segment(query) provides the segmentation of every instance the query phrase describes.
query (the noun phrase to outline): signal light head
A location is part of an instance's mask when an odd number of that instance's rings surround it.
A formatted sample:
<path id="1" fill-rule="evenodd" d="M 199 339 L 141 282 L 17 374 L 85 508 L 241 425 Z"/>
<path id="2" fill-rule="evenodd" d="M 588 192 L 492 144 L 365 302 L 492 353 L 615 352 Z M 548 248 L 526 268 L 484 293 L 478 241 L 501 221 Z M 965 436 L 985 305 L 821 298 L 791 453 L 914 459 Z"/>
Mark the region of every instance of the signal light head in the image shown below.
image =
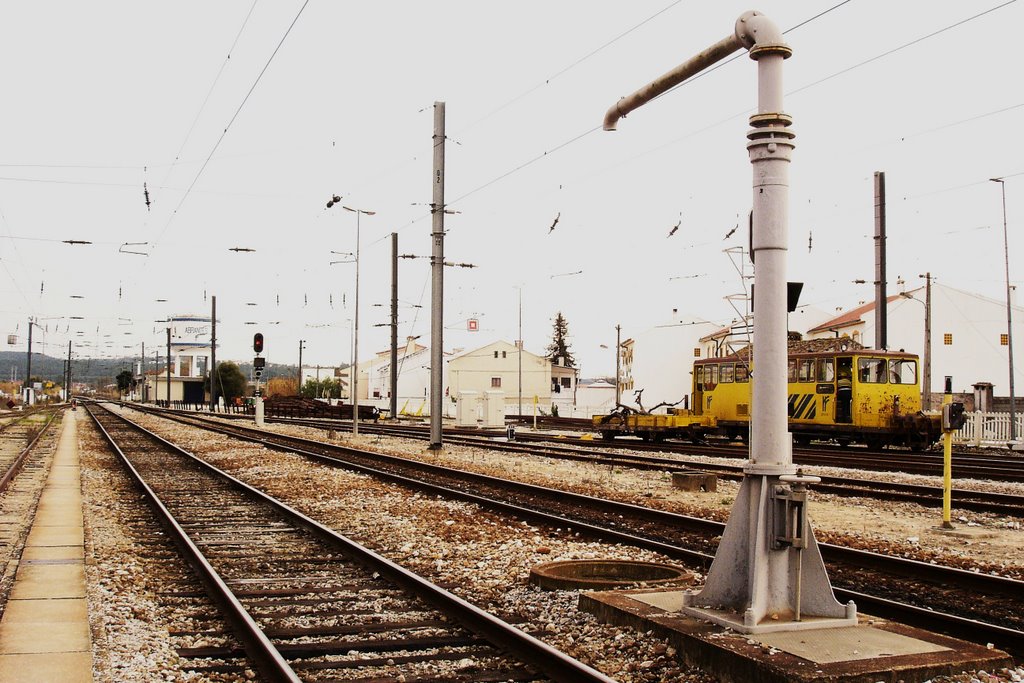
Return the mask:
<path id="1" fill-rule="evenodd" d="M 262 353 L 264 346 L 264 338 L 262 333 L 255 333 L 253 341 L 253 348 L 256 353 Z"/>

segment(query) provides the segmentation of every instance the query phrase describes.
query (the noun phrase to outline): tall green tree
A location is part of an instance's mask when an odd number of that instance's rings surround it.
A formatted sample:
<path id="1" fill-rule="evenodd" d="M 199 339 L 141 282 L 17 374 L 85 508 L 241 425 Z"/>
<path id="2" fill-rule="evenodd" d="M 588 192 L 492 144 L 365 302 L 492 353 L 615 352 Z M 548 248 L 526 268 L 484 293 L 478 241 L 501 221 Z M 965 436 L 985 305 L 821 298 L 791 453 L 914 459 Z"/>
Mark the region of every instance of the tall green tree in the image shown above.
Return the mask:
<path id="1" fill-rule="evenodd" d="M 118 389 L 121 394 L 127 393 L 134 383 L 133 373 L 129 370 L 125 369 L 116 375 L 116 381 Z"/>
<path id="2" fill-rule="evenodd" d="M 234 398 L 244 396 L 247 383 L 247 379 L 236 363 L 228 361 L 218 363 L 215 381 L 217 381 L 218 395 L 223 397 L 226 403 L 234 400 Z M 209 392 L 209 379 L 207 379 L 205 388 Z"/>
<path id="3" fill-rule="evenodd" d="M 555 363 L 557 358 L 562 357 L 565 367 L 575 367 L 575 359 L 569 347 L 568 336 L 568 323 L 563 315 L 559 310 L 553 324 L 553 335 L 551 343 L 547 346 L 547 357 Z"/>

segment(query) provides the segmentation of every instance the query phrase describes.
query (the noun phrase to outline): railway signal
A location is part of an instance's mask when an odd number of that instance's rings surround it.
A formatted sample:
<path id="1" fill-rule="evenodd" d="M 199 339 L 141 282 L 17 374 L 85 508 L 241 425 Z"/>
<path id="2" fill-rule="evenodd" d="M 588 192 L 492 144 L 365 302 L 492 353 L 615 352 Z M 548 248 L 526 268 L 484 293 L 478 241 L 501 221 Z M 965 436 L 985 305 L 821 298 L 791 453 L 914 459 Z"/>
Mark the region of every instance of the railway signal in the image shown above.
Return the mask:
<path id="1" fill-rule="evenodd" d="M 264 338 L 262 333 L 255 333 L 253 340 L 253 347 L 254 351 L 258 354 L 262 352 L 264 347 Z"/>

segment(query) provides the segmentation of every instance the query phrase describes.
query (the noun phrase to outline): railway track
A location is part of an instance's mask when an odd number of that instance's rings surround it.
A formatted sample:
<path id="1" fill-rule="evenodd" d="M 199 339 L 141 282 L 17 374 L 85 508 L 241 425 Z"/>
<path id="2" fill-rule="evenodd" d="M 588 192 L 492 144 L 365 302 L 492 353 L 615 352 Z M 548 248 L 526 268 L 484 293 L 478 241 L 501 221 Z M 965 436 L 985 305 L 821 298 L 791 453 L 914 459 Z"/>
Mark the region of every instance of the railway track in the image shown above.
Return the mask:
<path id="1" fill-rule="evenodd" d="M 304 455 L 317 461 L 358 471 L 433 494 L 464 500 L 535 522 L 657 551 L 672 558 L 700 566 L 708 566 L 724 525 L 718 522 L 468 472 L 417 461 L 248 428 L 235 424 L 215 423 L 192 416 L 160 414 L 170 419 L 274 448 Z M 854 599 L 863 611 L 982 643 L 990 642 L 1019 656 L 1024 655 L 1024 581 L 822 543 L 821 549 L 840 600 Z"/>
<path id="2" fill-rule="evenodd" d="M 0 429 L 0 493 L 6 490 L 12 481 L 23 468 L 33 449 L 45 432 L 49 429 L 58 413 L 52 410 L 42 416 L 38 410 L 4 423 Z"/>
<path id="3" fill-rule="evenodd" d="M 598 442 L 520 434 L 514 442 L 497 441 L 474 430 L 446 430 L 446 441 L 451 443 L 588 463 L 653 471 L 696 469 L 713 473 L 721 477 L 736 480 L 742 479 L 742 465 L 687 460 L 685 455 L 667 457 L 660 450 L 658 455 L 629 454 L 591 447 Z M 942 490 L 932 486 L 821 475 L 822 482 L 814 485 L 814 491 L 840 496 L 912 503 L 935 508 L 942 506 Z M 957 488 L 952 491 L 952 504 L 959 511 L 982 512 L 1024 518 L 1024 496 L 979 491 Z M 363 425 L 360 430 L 422 440 L 430 439 L 427 430 L 406 426 Z M 267 421 L 326 430 L 339 430 L 339 421 L 310 418 L 271 418 Z M 635 444 L 620 443 L 617 450 L 632 449 Z M 742 453 L 732 452 L 730 458 L 744 457 Z"/>
<path id="4" fill-rule="evenodd" d="M 187 656 L 252 661 L 268 681 L 318 680 L 343 673 L 361 680 L 403 680 L 377 677 L 398 667 L 405 680 L 424 680 L 447 670 L 451 680 L 502 681 L 588 681 L 610 683 L 611 679 L 565 655 L 195 457 L 163 439 L 103 407 L 90 405 L 88 409 L 105 438 L 128 468 L 153 509 L 228 620 L 241 647 L 207 647 L 181 653 Z"/>

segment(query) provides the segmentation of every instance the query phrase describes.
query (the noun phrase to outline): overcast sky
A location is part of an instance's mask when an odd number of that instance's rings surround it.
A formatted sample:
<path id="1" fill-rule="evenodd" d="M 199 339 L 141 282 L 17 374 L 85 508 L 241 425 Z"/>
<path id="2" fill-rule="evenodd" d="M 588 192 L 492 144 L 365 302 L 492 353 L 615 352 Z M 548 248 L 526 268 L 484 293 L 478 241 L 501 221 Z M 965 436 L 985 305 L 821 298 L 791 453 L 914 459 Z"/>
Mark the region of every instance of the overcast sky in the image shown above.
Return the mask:
<path id="1" fill-rule="evenodd" d="M 604 111 L 616 101 L 728 34 L 749 3 L 676 1 L 372 2 L 48 2 L 7 2 L 0 30 L 0 332 L 20 338 L 9 350 L 24 350 L 28 316 L 41 318 L 40 349 L 57 356 L 72 338 L 78 356 L 136 353 L 163 343 L 161 319 L 180 313 L 206 313 L 217 295 L 221 358 L 247 359 L 253 332 L 263 331 L 270 362 L 296 363 L 298 339 L 307 339 L 305 361 L 330 365 L 350 358 L 355 271 L 337 252 L 355 251 L 356 215 L 324 204 L 336 192 L 345 204 L 378 212 L 362 218 L 360 357 L 388 348 L 387 305 L 390 294 L 390 232 L 397 232 L 403 254 L 429 255 L 433 102 L 447 104 L 447 185 L 446 258 L 479 267 L 446 270 L 445 350 L 517 338 L 520 290 L 525 348 L 542 353 L 557 311 L 564 313 L 584 376 L 614 372 L 614 326 L 621 322 L 624 338 L 673 319 L 727 322 L 737 315 L 726 298 L 745 289 L 726 249 L 746 245 L 745 228 L 725 237 L 749 211 L 751 174 L 744 138 L 756 96 L 756 68 L 745 54 L 631 114 L 614 133 L 599 130 Z M 782 27 L 794 54 L 785 64 L 786 102 L 798 138 L 791 168 L 790 279 L 806 282 L 802 302 L 832 313 L 872 297 L 873 269 L 873 172 L 887 172 L 890 288 L 901 275 L 912 288 L 927 269 L 943 284 L 1004 299 L 1001 189 L 988 178 L 1006 176 L 1012 279 L 1019 285 L 1024 174 L 1019 135 L 1024 113 L 1018 28 L 1024 21 L 1022 3 L 852 0 L 827 2 L 768 1 L 753 5 Z M 419 335 L 429 344 L 429 267 L 423 259 L 400 261 L 401 336 Z M 466 332 L 468 318 L 478 318 L 480 332 Z"/>

